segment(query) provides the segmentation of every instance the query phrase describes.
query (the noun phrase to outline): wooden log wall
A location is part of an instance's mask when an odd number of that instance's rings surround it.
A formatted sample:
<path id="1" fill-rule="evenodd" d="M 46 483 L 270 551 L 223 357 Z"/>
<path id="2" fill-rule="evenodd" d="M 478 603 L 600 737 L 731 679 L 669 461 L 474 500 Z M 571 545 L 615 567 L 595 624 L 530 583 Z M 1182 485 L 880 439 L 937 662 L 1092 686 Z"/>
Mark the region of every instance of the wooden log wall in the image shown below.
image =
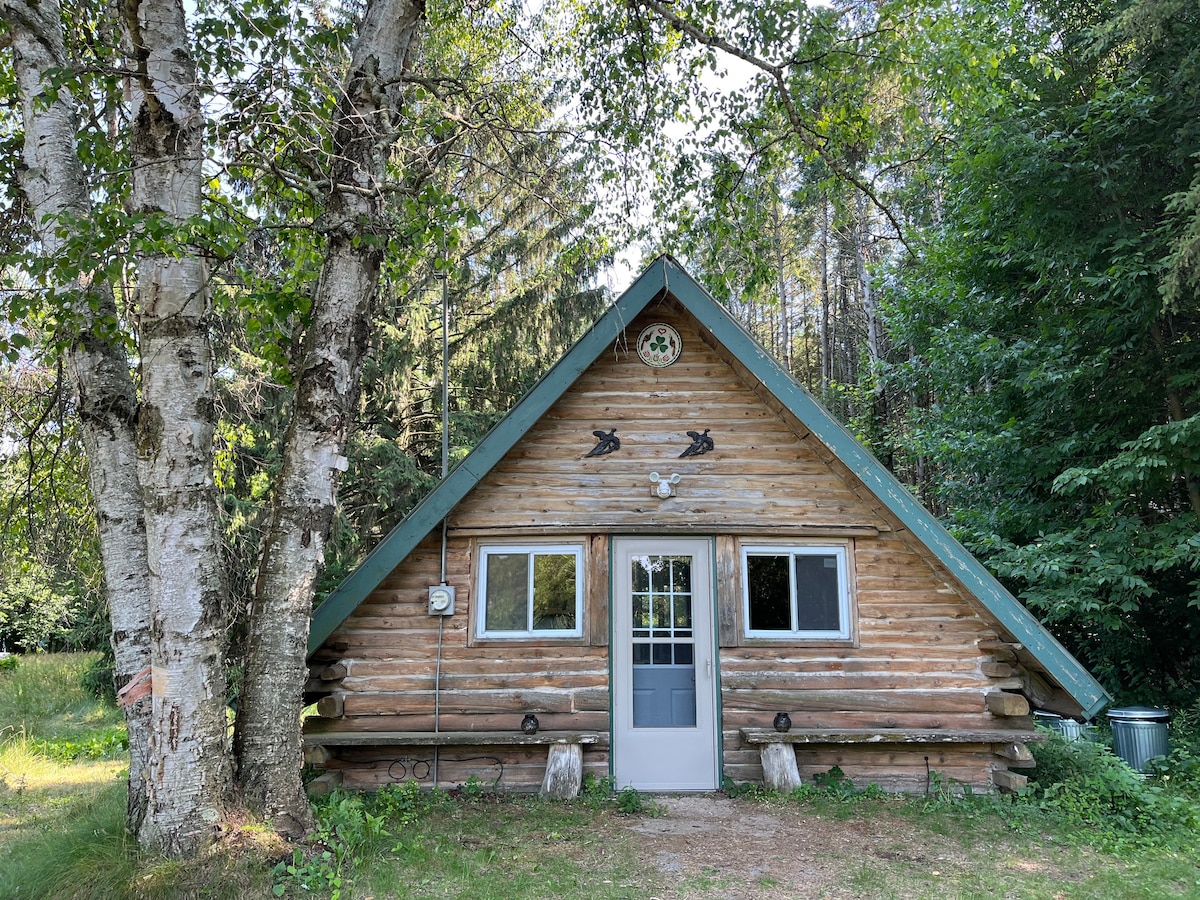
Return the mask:
<path id="1" fill-rule="evenodd" d="M 608 541 L 612 532 L 715 535 L 724 774 L 736 781 L 762 780 L 759 749 L 742 743 L 739 728 L 770 725 L 775 712 L 788 711 L 796 727 L 1029 728 L 1014 702 L 986 701 L 988 692 L 1020 690 L 1020 672 L 1001 667 L 1003 635 L 941 566 L 835 457 L 670 300 L 641 315 L 454 510 L 449 521 L 448 582 L 457 587 L 456 613 L 444 621 L 439 729 L 515 731 L 526 712 L 536 712 L 544 729 L 609 731 L 607 580 Z M 328 729 L 421 731 L 434 728 L 434 679 L 439 619 L 427 614 L 427 587 L 439 581 L 439 537 L 435 532 L 386 579 L 333 636 L 346 646 L 333 688 L 343 707 L 337 721 L 309 721 L 308 732 Z M 847 546 L 856 615 L 854 640 L 838 644 L 794 644 L 743 639 L 740 541 L 761 542 L 775 537 Z M 584 542 L 587 602 L 583 638 L 566 641 L 480 641 L 472 637 L 473 572 L 480 540 L 523 542 L 540 539 Z M 924 790 L 927 755 L 935 771 L 985 789 L 1005 763 L 986 744 L 922 748 L 804 747 L 797 754 L 802 777 L 839 765 L 854 779 L 893 789 Z M 443 785 L 502 768 L 504 785 L 537 789 L 545 767 L 545 750 L 446 748 L 438 764 Z M 351 787 L 394 781 L 396 748 L 341 750 L 330 763 Z M 667 369 L 650 369 L 632 351 L 641 327 L 658 320 L 674 325 L 685 343 L 682 358 Z M 681 474 L 675 497 L 662 501 L 651 494 L 650 471 Z M 586 458 L 598 431 L 616 428 L 622 449 L 605 457 Z M 700 457 L 678 458 L 690 441 L 685 432 L 709 429 L 716 449 Z M 584 771 L 607 775 L 608 748 L 586 748 Z M 473 772 L 482 755 L 500 760 Z"/>

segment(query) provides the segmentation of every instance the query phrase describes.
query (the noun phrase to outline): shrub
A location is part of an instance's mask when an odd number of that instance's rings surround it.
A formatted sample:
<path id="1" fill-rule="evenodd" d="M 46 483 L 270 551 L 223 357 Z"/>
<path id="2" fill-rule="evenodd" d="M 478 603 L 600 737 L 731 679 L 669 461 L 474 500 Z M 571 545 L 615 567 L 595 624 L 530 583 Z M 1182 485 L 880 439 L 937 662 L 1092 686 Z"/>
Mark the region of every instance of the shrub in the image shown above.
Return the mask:
<path id="1" fill-rule="evenodd" d="M 1200 825 L 1200 809 L 1192 799 L 1178 791 L 1164 787 L 1162 780 L 1141 777 L 1103 745 L 1087 741 L 1069 741 L 1056 735 L 1032 748 L 1038 764 L 1028 797 L 1043 809 L 1060 814 L 1088 828 L 1101 844 L 1134 839 L 1144 843 L 1174 843 L 1173 839 Z"/>

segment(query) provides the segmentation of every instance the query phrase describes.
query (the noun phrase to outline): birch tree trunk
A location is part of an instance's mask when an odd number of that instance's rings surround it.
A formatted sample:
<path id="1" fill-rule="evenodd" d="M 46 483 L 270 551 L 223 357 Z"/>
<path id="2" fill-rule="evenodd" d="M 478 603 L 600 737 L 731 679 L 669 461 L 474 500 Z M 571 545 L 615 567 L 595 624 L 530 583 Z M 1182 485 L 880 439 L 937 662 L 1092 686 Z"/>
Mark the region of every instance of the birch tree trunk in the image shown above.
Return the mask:
<path id="1" fill-rule="evenodd" d="M 402 78 L 415 47 L 424 4 L 418 0 L 372 0 L 367 5 L 333 125 L 334 178 L 326 210 L 327 250 L 312 306 L 312 321 L 304 342 L 296 382 L 296 397 L 257 579 L 236 732 L 235 759 L 244 802 L 289 837 L 301 835 L 312 821 L 301 783 L 300 703 L 305 679 L 309 616 L 336 503 L 337 473 L 346 468 L 344 452 L 358 391 L 362 358 L 367 345 L 369 307 L 375 291 L 386 244 L 383 185 L 402 101 Z"/>
<path id="2" fill-rule="evenodd" d="M 149 665 L 150 616 L 146 543 L 137 470 L 135 438 L 137 399 L 124 346 L 112 338 L 118 320 L 112 285 L 79 278 L 47 286 L 68 304 L 75 338 L 67 357 L 77 394 L 111 622 L 116 688 L 123 688 Z M 92 208 L 84 171 L 76 151 L 77 114 L 65 87 L 54 93 L 43 84 L 49 74 L 71 68 L 65 49 L 60 6 L 57 0 L 29 4 L 16 0 L 0 0 L 0 15 L 11 38 L 25 134 L 21 183 L 32 209 L 45 256 L 53 258 L 64 249 L 59 227 L 68 228 L 68 220 L 85 223 Z M 143 698 L 124 703 L 130 754 L 127 813 L 130 829 L 137 830 L 146 806 L 145 781 L 149 734 L 149 703 Z"/>
<path id="3" fill-rule="evenodd" d="M 151 614 L 152 703 L 148 807 L 140 832 L 141 843 L 171 856 L 190 856 L 215 836 L 230 782 L 225 703 L 223 585 L 213 477 L 213 362 L 207 326 L 209 303 L 206 267 L 199 254 L 175 238 L 144 247 L 139 262 L 136 304 L 140 316 L 142 403 L 138 423 L 139 472 L 147 532 Z M 120 7 L 128 53 L 134 213 L 177 229 L 201 213 L 204 122 L 182 0 L 127 0 Z"/>

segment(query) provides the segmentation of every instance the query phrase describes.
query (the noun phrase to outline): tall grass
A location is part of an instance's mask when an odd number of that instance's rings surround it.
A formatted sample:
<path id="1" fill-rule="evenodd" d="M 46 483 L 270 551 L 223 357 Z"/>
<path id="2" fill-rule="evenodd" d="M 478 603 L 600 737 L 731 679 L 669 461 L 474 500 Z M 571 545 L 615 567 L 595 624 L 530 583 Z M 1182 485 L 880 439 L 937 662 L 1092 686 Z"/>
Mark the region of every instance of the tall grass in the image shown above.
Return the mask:
<path id="1" fill-rule="evenodd" d="M 19 657 L 17 669 L 0 671 L 0 740 L 21 732 L 28 738 L 52 738 L 62 736 L 78 736 L 81 728 L 101 728 L 121 724 L 122 717 L 119 710 L 88 695 L 81 685 L 84 672 L 99 655 L 94 653 L 74 654 L 39 654 Z"/>

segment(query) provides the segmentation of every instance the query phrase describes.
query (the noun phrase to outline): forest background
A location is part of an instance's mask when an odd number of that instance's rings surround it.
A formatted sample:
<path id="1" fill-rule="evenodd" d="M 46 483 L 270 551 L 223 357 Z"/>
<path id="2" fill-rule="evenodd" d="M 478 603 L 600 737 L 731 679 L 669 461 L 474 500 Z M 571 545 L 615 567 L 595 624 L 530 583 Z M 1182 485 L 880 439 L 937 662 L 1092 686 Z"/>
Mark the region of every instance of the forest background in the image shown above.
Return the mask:
<path id="1" fill-rule="evenodd" d="M 88 333 L 119 349 L 140 392 L 154 327 L 138 294 L 146 259 L 203 260 L 208 307 L 195 326 L 211 350 L 211 491 L 219 534 L 213 632 L 222 704 L 247 686 L 266 539 L 277 526 L 309 354 L 331 247 L 342 232 L 379 267 L 364 313 L 361 388 L 350 388 L 335 515 L 313 528 L 328 535 L 314 593 L 319 600 L 439 478 L 442 301 L 450 308 L 449 400 L 451 464 L 461 458 L 611 301 L 615 258 L 672 252 L 1123 701 L 1200 713 L 1200 344 L 1200 11 L 1191 0 L 988 0 L 964 5 L 916 0 L 752 3 L 732 0 L 516 3 L 475 0 L 411 4 L 418 43 L 389 81 L 382 176 L 360 190 L 375 205 L 336 226 L 337 161 L 349 157 L 338 128 L 371 3 L 292 5 L 246 0 L 179 7 L 193 63 L 199 167 L 197 210 L 176 221 L 139 201 L 138 35 L 114 6 L 41 4 L 59 21 L 62 58 L 38 73 L 44 95 L 30 103 L 17 54 L 0 53 L 0 251 L 4 257 L 0 448 L 0 641 L 10 650 L 108 647 L 113 632 L 73 354 Z M 87 185 L 87 214 L 40 215 L 28 189 L 27 122 L 58 102 L 74 113 L 74 148 Z M 21 4 L 2 0 L 7 43 L 19 44 Z M 80 314 L 80 283 L 106 294 Z"/>

